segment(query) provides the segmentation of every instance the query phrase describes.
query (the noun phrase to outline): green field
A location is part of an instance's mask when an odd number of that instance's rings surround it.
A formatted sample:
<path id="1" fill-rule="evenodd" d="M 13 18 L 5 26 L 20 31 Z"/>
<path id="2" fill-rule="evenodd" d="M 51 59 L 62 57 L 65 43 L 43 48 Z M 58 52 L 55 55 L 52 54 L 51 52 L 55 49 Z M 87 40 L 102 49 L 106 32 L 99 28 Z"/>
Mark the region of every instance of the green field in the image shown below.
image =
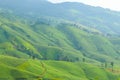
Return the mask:
<path id="1" fill-rule="evenodd" d="M 42 80 L 118 80 L 120 79 L 120 75 L 119 75 L 116 73 L 112 73 L 112 72 L 107 70 L 107 69 L 102 68 L 99 66 L 85 62 L 71 62 L 61 61 L 47 60 L 43 60 L 23 59 L 19 59 L 14 57 L 6 56 L 1 56 L 0 59 L 0 75 L 0 80 L 19 80 L 19 78 L 22 78 L 26 80 L 40 80 L 38 79 L 42 78 Z"/>

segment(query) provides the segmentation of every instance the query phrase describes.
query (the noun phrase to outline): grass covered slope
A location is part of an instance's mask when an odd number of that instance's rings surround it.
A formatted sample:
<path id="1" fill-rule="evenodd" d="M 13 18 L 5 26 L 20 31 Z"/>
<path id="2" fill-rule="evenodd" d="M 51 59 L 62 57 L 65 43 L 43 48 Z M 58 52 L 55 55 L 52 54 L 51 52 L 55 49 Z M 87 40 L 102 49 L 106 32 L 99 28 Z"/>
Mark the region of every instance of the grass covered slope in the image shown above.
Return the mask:
<path id="1" fill-rule="evenodd" d="M 21 17 L 21 18 L 9 12 L 3 11 L 3 14 L 1 11 L 0 26 L 0 35 L 1 33 L 0 40 L 0 49 L 1 53 L 0 54 L 7 55 L 5 54 L 9 55 L 24 58 L 35 57 L 40 59 L 40 58 L 48 60 L 59 60 L 72 61 L 76 61 L 80 60 L 84 57 L 88 58 L 89 60 L 96 61 L 104 62 L 107 61 L 115 61 L 117 55 L 118 57 L 119 55 L 119 54 L 112 43 L 98 31 L 93 29 L 86 28 L 86 27 L 69 22 L 61 22 L 52 24 L 49 22 L 53 22 L 51 20 L 42 18 L 36 19 L 33 20 L 35 21 L 31 21 L 32 18 L 28 19 L 24 17 Z M 5 12 L 8 16 L 9 17 L 3 17 L 5 16 Z"/>
<path id="2" fill-rule="evenodd" d="M 37 60 L 27 59 L 28 60 L 24 59 L 20 59 L 8 56 L 0 56 L 0 64 L 1 62 L 0 66 L 1 72 L 0 70 L 1 76 L 0 74 L 0 79 L 13 80 L 20 78 L 22 78 L 26 80 L 39 80 L 37 79 L 41 77 L 44 80 L 49 80 L 47 79 L 52 80 L 81 80 L 79 79 L 84 80 L 119 80 L 120 76 L 116 74 L 110 72 L 97 66 L 89 64 L 89 63 L 78 62 L 76 63 L 60 61 L 42 61 L 42 63 L 41 65 L 41 61 Z M 43 71 L 45 75 L 41 76 L 43 73 Z M 46 69 L 45 73 L 44 70 L 44 69 L 45 67 Z M 44 65 L 44 67 L 42 66 Z"/>
<path id="3" fill-rule="evenodd" d="M 104 62 L 102 63 L 109 62 L 107 63 L 113 62 L 118 63 L 119 58 L 115 59 L 117 58 L 115 57 L 120 55 L 118 52 L 120 51 L 115 48 L 119 46 L 118 45 L 114 46 L 114 40 L 110 40 L 106 37 L 104 36 L 98 31 L 94 29 L 90 29 L 84 26 L 67 21 L 65 21 L 53 20 L 53 24 L 51 18 L 49 21 L 49 18 L 45 19 L 39 18 L 35 18 L 27 17 L 27 18 L 23 16 L 21 17 L 17 16 L 13 13 L 9 12 L 10 11 L 7 12 L 3 10 L 0 14 L 0 79 L 13 80 L 18 80 L 22 78 L 22 80 L 38 80 L 38 78 L 42 78 L 44 80 L 97 80 L 119 80 L 119 73 L 116 73 L 116 74 L 112 72 L 95 65 L 94 64 L 100 65 L 100 62 Z M 84 57 L 86 63 L 82 63 Z"/>

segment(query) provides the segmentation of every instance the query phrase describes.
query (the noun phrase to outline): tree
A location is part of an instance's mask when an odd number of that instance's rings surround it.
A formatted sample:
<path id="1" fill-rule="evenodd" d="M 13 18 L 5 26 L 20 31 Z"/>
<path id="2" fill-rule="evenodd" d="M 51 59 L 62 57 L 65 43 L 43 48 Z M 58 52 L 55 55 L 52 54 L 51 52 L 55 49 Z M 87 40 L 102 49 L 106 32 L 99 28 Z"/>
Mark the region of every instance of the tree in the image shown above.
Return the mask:
<path id="1" fill-rule="evenodd" d="M 86 60 L 87 59 L 83 58 L 82 61 L 85 62 Z"/>
<path id="2" fill-rule="evenodd" d="M 112 62 L 110 63 L 112 67 L 112 72 L 113 70 L 114 62 Z"/>
<path id="3" fill-rule="evenodd" d="M 107 62 L 105 62 L 105 68 L 107 68 Z"/>
<path id="4" fill-rule="evenodd" d="M 102 62 L 101 64 L 101 68 L 104 68 L 104 64 Z"/>

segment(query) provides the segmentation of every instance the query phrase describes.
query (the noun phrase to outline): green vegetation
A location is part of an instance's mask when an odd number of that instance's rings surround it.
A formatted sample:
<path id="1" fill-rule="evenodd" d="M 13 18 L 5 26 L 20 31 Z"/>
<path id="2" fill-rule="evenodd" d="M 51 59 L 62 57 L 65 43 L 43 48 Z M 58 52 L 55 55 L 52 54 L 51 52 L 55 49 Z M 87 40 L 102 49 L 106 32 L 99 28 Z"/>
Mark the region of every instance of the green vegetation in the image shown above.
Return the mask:
<path id="1" fill-rule="evenodd" d="M 120 76 L 115 73 L 113 73 L 109 71 L 106 71 L 108 70 L 94 65 L 92 65 L 88 63 L 76 62 L 76 63 L 61 61 L 53 61 L 45 60 L 47 61 L 42 61 L 42 63 L 45 63 L 43 64 L 42 65 L 40 60 L 25 59 L 21 59 L 8 56 L 0 56 L 0 70 L 1 72 L 0 79 L 12 80 L 16 80 L 17 79 L 22 78 L 26 80 L 38 80 L 38 78 L 42 78 L 44 80 L 74 80 L 72 79 L 76 80 L 80 80 L 78 79 L 85 80 L 102 80 L 100 79 L 105 80 L 119 80 Z M 41 77 L 42 74 L 44 70 L 45 67 L 47 69 L 43 76 Z M 44 67 L 42 66 L 44 65 Z"/>
<path id="2" fill-rule="evenodd" d="M 102 34 L 91 29 L 92 30 L 90 30 L 79 25 L 76 27 L 74 24 L 70 23 L 59 23 L 55 25 L 51 25 L 44 22 L 44 23 L 38 20 L 31 25 L 27 24 L 30 21 L 26 22 L 26 24 L 25 24 L 18 20 L 20 19 L 16 17 L 17 21 L 16 20 L 10 21 L 7 19 L 2 18 L 1 20 L 2 24 L 0 28 L 1 28 L 1 45 L 0 50 L 1 48 L 1 54 L 6 55 L 6 54 L 9 55 L 18 57 L 23 58 L 35 57 L 41 59 L 41 58 L 47 60 L 59 60 L 72 61 L 72 62 L 81 60 L 83 57 L 87 57 L 91 61 L 97 61 L 104 62 L 108 60 L 109 61 L 115 61 L 116 56 L 120 55 L 119 54 L 115 52 L 117 51 L 114 47 L 114 46 L 106 37 L 102 36 Z"/>
<path id="3" fill-rule="evenodd" d="M 105 34 L 109 35 L 110 36 L 115 35 L 119 35 L 120 33 L 119 29 L 120 29 L 120 12 L 114 11 L 108 9 L 104 9 L 100 7 L 94 7 L 80 3 L 68 2 L 64 3 L 54 4 L 51 3 L 46 0 L 29 0 L 31 1 L 25 0 L 18 0 L 20 1 L 12 0 L 13 1 L 5 0 L 0 0 L 0 7 L 1 7 L 14 10 L 16 14 L 24 13 L 21 15 L 26 14 L 30 15 L 28 16 L 33 16 L 33 15 L 37 17 L 40 16 L 45 16 L 54 17 L 58 19 L 58 18 L 67 20 L 75 22 L 82 24 L 91 28 L 94 28 L 99 30 Z"/>
<path id="4" fill-rule="evenodd" d="M 67 10 L 62 8 L 60 10 L 65 10 L 64 14 L 58 17 L 59 13 L 59 11 L 57 15 L 55 10 L 58 10 L 61 5 L 65 7 L 65 6 L 72 5 L 72 3 L 66 3 L 60 4 L 56 8 L 54 4 L 42 0 L 39 2 L 42 2 L 40 6 L 42 6 L 43 8 L 39 10 L 42 11 L 40 15 L 39 14 L 35 14 L 31 12 L 31 14 L 26 12 L 26 9 L 20 9 L 24 10 L 20 12 L 16 10 L 15 6 L 19 6 L 17 1 L 16 4 L 11 7 L 12 2 L 11 4 L 6 7 L 10 7 L 7 9 L 0 8 L 0 13 L 0 80 L 120 80 L 120 69 L 119 65 L 120 55 L 120 41 L 119 35 L 118 37 L 119 32 L 114 32 L 115 28 L 114 27 L 113 31 L 111 26 L 117 25 L 120 22 L 118 21 L 114 24 L 106 24 L 106 23 L 110 22 L 105 19 L 101 19 L 105 14 L 109 14 L 116 18 L 116 16 L 119 16 L 120 14 L 116 12 L 117 13 L 107 10 L 103 9 L 103 13 L 104 15 L 95 16 L 96 17 L 94 17 L 89 14 L 94 14 L 97 9 L 101 12 L 101 8 L 94 8 L 92 7 L 81 4 L 81 6 L 86 6 L 87 8 L 90 7 L 90 12 L 93 11 L 94 13 L 86 13 L 89 10 L 85 10 L 85 14 L 85 18 L 81 17 L 84 15 L 80 12 L 79 11 L 79 7 L 73 7 L 73 9 L 69 8 L 69 6 Z M 48 14 L 47 9 L 48 11 L 47 6 L 44 8 L 45 12 L 43 11 L 44 5 L 49 5 L 50 10 L 53 10 L 54 14 L 52 13 Z M 94 22 L 94 20 L 99 21 L 105 21 L 105 24 L 97 22 Z M 80 19 L 74 17 L 78 15 L 81 14 L 80 18 L 82 19 Z M 95 27 L 95 26 L 100 29 L 90 28 L 91 27 Z M 5 4 L 0 4 L 3 8 Z M 54 6 L 56 9 L 50 9 Z M 75 6 L 79 4 L 75 3 L 74 2 Z M 68 14 L 68 12 L 70 12 L 73 14 Z M 106 35 L 107 30 L 109 34 Z M 4 3 L 9 2 L 6 0 L 7 1 L 2 3 Z M 14 10 L 8 10 L 9 8 Z M 36 7 L 35 9 L 34 7 L 35 11 L 36 13 Z M 74 22 L 76 21 L 80 23 L 78 23 Z M 112 25 L 109 27 L 107 26 Z M 20 3 L 22 0 L 19 2 Z M 31 6 L 30 9 L 31 11 Z"/>

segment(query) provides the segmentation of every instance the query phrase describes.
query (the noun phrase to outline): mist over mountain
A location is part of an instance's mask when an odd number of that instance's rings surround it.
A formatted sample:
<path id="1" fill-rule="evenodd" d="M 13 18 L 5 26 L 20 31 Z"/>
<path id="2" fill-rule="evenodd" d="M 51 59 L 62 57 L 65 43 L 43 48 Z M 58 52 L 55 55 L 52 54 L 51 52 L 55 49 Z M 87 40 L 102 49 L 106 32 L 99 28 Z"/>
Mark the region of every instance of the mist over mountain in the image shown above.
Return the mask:
<path id="1" fill-rule="evenodd" d="M 60 18 L 76 22 L 76 23 L 80 23 L 89 27 L 91 27 L 97 29 L 106 34 L 115 35 L 119 35 L 120 31 L 119 25 L 120 21 L 120 12 L 113 11 L 106 9 L 104 9 L 100 7 L 94 7 L 80 3 L 75 2 L 73 3 L 74 2 L 69 2 L 54 4 L 49 2 L 45 0 L 16 0 L 18 1 L 14 0 L 10 1 L 11 0 L 5 0 L 3 1 L 1 0 L 0 6 L 4 8 L 12 9 L 13 10 L 20 13 L 31 14 L 36 14 L 38 17 L 38 15 L 43 16 L 48 16 Z"/>

